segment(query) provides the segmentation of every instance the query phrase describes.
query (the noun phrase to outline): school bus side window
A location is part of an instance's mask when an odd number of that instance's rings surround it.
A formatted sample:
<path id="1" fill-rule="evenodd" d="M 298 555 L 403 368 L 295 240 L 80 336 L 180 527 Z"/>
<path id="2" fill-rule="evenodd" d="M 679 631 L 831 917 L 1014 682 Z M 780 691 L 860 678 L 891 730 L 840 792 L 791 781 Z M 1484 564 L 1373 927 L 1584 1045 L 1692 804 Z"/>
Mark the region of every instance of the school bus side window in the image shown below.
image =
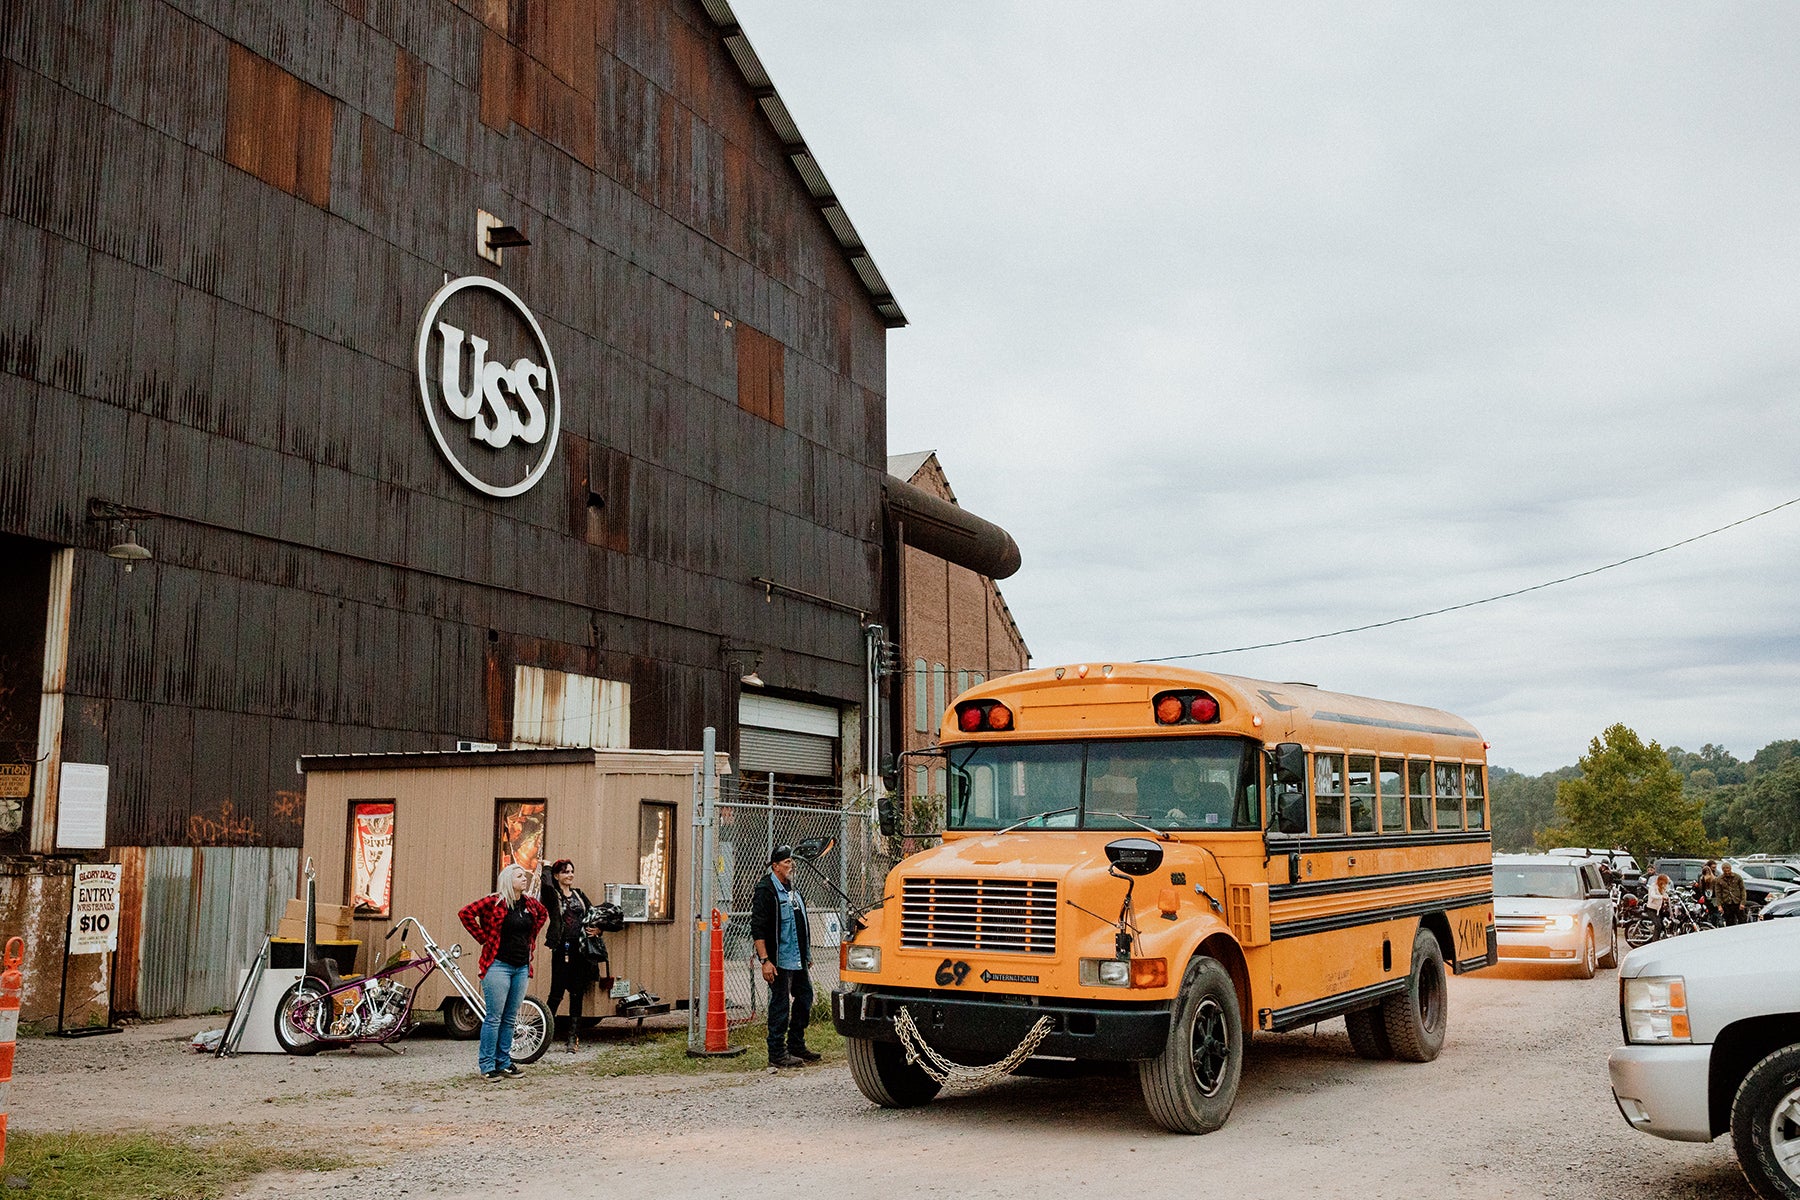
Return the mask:
<path id="1" fill-rule="evenodd" d="M 1404 760 L 1381 758 L 1379 762 L 1378 780 L 1381 830 L 1386 834 L 1405 830 L 1406 804 L 1404 782 Z"/>
<path id="2" fill-rule="evenodd" d="M 1375 796 L 1374 763 L 1372 756 L 1353 755 L 1348 758 L 1347 780 L 1348 784 L 1350 823 L 1350 831 L 1354 833 L 1369 833 L 1375 831 Z"/>
<path id="3" fill-rule="evenodd" d="M 1342 834 L 1345 830 L 1343 778 L 1343 755 L 1321 753 L 1314 756 L 1313 788 L 1314 800 L 1314 834 Z"/>
<path id="4" fill-rule="evenodd" d="M 1485 808 L 1485 791 L 1482 766 L 1477 765 L 1465 766 L 1467 827 L 1471 829 L 1486 829 Z"/>
<path id="5" fill-rule="evenodd" d="M 1431 816 L 1431 763 L 1426 760 L 1409 760 L 1407 764 L 1411 828 L 1414 832 L 1431 830 L 1433 826 Z"/>
<path id="6" fill-rule="evenodd" d="M 1459 763 L 1437 763 L 1435 767 L 1435 777 L 1437 828 L 1441 830 L 1462 829 L 1462 770 Z"/>

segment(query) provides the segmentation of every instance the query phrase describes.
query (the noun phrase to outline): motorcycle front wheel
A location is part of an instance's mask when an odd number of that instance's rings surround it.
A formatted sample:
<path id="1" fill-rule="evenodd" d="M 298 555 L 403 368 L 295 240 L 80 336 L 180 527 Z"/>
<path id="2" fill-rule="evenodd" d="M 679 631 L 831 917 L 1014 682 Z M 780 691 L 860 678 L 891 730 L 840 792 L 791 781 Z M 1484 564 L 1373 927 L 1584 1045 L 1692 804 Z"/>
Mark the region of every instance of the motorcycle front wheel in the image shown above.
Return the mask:
<path id="1" fill-rule="evenodd" d="M 274 1021 L 276 1039 L 286 1053 L 298 1056 L 312 1055 L 335 1044 L 322 1038 L 319 1031 L 328 1028 L 332 1004 L 325 988 L 319 981 L 306 976 L 286 990 L 277 1006 Z"/>
<path id="2" fill-rule="evenodd" d="M 554 1021 L 547 1006 L 535 997 L 525 996 L 517 1014 L 510 1057 L 516 1063 L 533 1064 L 544 1055 L 553 1039 Z"/>

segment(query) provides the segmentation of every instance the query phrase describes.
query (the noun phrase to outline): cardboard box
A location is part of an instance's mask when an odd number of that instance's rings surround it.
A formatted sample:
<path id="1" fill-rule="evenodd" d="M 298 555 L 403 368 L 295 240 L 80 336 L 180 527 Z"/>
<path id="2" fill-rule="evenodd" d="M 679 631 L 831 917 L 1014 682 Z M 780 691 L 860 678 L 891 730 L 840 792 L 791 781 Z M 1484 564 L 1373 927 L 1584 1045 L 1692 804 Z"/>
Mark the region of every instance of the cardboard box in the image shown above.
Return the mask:
<path id="1" fill-rule="evenodd" d="M 347 941 L 352 939 L 353 935 L 349 926 L 331 925 L 318 920 L 315 925 L 315 940 L 320 942 L 333 941 Z M 304 940 L 305 935 L 305 923 L 303 918 L 284 917 L 278 924 L 273 936 L 282 939 Z"/>
<path id="2" fill-rule="evenodd" d="M 349 928 L 354 913 L 350 907 L 319 902 L 315 906 L 315 924 L 322 929 L 328 926 L 336 928 Z M 284 915 L 285 919 L 304 921 L 306 909 L 305 899 L 289 899 Z"/>

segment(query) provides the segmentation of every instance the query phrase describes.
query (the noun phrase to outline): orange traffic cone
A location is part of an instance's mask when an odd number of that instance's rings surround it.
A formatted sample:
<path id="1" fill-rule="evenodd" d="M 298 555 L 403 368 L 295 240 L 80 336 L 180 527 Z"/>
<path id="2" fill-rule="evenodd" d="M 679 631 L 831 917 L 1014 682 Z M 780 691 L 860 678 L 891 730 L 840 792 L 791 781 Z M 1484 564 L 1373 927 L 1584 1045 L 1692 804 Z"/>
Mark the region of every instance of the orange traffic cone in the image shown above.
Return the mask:
<path id="1" fill-rule="evenodd" d="M 716 1054 L 728 1049 L 728 1027 L 725 996 L 723 938 L 723 915 L 715 908 L 712 912 L 710 947 L 710 976 L 705 1043 L 706 1052 Z"/>
<path id="2" fill-rule="evenodd" d="M 6 1124 L 11 1076 L 14 1059 L 22 989 L 22 967 L 24 944 L 22 937 L 13 937 L 7 942 L 4 959 L 5 972 L 0 972 L 0 1163 L 4 1162 Z"/>

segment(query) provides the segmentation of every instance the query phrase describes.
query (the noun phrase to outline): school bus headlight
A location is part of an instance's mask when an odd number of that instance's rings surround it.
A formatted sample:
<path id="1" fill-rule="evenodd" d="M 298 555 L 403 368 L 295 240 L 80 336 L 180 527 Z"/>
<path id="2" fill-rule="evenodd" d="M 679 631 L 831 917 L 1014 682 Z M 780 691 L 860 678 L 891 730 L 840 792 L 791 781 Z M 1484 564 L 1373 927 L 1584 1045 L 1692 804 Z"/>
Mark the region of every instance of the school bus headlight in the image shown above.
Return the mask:
<path id="1" fill-rule="evenodd" d="M 1685 979 L 1679 976 L 1645 976 L 1623 980 L 1621 1005 L 1627 1041 L 1635 1043 L 1691 1042 L 1691 1027 L 1686 1006 Z"/>
<path id="2" fill-rule="evenodd" d="M 1079 965 L 1080 983 L 1086 986 L 1131 987 L 1131 962 L 1119 959 L 1081 959 Z"/>
<path id="3" fill-rule="evenodd" d="M 879 946 L 871 945 L 852 945 L 848 947 L 844 964 L 845 970 L 861 972 L 879 972 L 881 963 L 881 950 Z"/>

